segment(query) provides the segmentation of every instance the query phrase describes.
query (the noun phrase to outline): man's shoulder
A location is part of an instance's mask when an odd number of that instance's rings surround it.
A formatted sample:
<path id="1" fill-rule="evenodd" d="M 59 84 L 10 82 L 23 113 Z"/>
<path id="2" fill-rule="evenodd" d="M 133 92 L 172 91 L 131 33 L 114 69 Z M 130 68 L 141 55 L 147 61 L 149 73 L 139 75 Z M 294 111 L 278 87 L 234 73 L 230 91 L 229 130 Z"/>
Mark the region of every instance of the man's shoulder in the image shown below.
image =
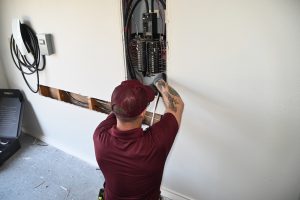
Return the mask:
<path id="1" fill-rule="evenodd" d="M 155 131 L 153 132 L 158 132 L 162 131 L 165 132 L 170 130 L 170 127 L 172 127 L 172 131 L 176 131 L 175 132 L 179 129 L 177 121 L 175 117 L 172 113 L 165 113 L 162 117 L 160 121 L 151 126 L 144 131 L 146 132 L 150 132 Z"/>
<path id="2" fill-rule="evenodd" d="M 175 116 L 174 115 L 174 114 L 167 112 L 162 116 L 162 117 L 160 121 L 155 124 L 161 124 L 162 126 L 169 125 L 177 127 L 179 126 Z"/>
<path id="3" fill-rule="evenodd" d="M 111 128 L 116 124 L 116 117 L 112 112 L 109 116 L 98 125 L 94 133 L 94 135 L 97 134 L 99 134 L 107 131 Z"/>

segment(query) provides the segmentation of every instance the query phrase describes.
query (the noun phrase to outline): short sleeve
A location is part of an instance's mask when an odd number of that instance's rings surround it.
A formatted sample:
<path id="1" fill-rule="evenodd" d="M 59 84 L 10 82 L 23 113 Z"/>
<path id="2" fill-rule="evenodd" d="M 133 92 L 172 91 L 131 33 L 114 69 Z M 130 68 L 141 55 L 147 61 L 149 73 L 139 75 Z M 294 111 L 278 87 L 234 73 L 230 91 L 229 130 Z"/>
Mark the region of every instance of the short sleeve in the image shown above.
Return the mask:
<path id="1" fill-rule="evenodd" d="M 116 117 L 114 113 L 111 113 L 109 116 L 98 125 L 94 133 L 94 138 L 95 136 L 96 135 L 102 133 L 102 132 L 107 130 L 111 128 L 111 127 L 117 123 Z"/>
<path id="2" fill-rule="evenodd" d="M 162 119 L 151 127 L 150 130 L 153 136 L 156 140 L 158 144 L 164 148 L 166 152 L 166 154 L 168 154 L 172 146 L 178 131 L 179 127 L 178 123 L 174 115 L 170 113 L 165 113 L 162 117 Z"/>

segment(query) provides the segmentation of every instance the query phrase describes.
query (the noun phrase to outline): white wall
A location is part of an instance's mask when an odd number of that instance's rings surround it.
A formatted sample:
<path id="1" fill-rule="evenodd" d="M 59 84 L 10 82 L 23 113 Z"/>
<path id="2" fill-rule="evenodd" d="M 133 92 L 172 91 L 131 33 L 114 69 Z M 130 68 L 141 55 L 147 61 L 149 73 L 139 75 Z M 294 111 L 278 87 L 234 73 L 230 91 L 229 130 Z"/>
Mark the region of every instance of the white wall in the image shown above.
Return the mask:
<path id="1" fill-rule="evenodd" d="M 300 192 L 300 127 L 299 123 L 300 119 L 300 39 L 300 2 L 291 0 L 279 1 L 228 1 L 220 2 L 188 0 L 184 1 L 169 1 L 168 6 L 168 31 L 169 45 L 168 78 L 184 99 L 186 106 L 180 131 L 166 165 L 163 186 L 182 195 L 201 200 L 297 200 Z M 42 80 L 44 84 L 108 100 L 115 84 L 124 79 L 119 0 L 84 1 L 45 1 L 31 0 L 23 1 L 1 0 L 0 7 L 1 44 L 5 43 L 10 32 L 10 18 L 18 17 L 27 18 L 37 32 L 53 33 L 57 53 L 53 56 L 48 57 L 46 71 L 42 73 Z M 0 54 L 9 76 L 9 83 L 24 90 L 31 105 L 27 106 L 25 129 L 66 151 L 95 165 L 92 140 L 92 133 L 97 124 L 105 115 L 83 109 L 32 94 L 26 88 L 20 75 L 12 66 L 9 54 L 8 46 L 3 45 L 0 50 Z"/>
<path id="2" fill-rule="evenodd" d="M 22 2 L 16 1 L 1 1 L 1 11 L 2 41 L 4 45 L 1 50 L 5 66 L 13 65 L 10 55 L 8 43 L 8 38 L 11 33 L 11 25 L 12 19 L 17 18 L 29 23 L 37 33 L 49 33 L 53 35 L 55 51 L 55 55 L 47 57 L 47 63 L 46 70 L 41 75 L 41 84 L 47 85 L 52 87 L 61 88 L 90 96 L 100 97 L 106 100 L 110 99 L 110 91 L 101 89 L 110 84 L 117 85 L 121 80 L 125 79 L 125 74 L 123 64 L 123 52 L 121 28 L 121 15 L 118 0 L 109 1 L 107 0 L 91 0 L 87 2 L 79 0 L 70 2 L 68 1 L 47 1 L 27 0 Z M 16 67 L 8 70 L 13 77 L 17 71 Z"/>
<path id="3" fill-rule="evenodd" d="M 0 55 L 7 73 L 9 81 L 11 87 L 23 89 L 28 101 L 24 118 L 24 131 L 41 138 L 51 144 L 92 164 L 96 165 L 93 147 L 92 135 L 96 127 L 106 116 L 102 114 L 50 99 L 31 93 L 25 84 L 23 78 L 11 59 L 8 39 L 11 34 L 11 22 L 13 18 L 18 18 L 29 23 L 37 33 L 52 33 L 54 41 L 55 54 L 48 57 L 46 68 L 41 74 L 41 84 L 70 91 L 88 96 L 109 100 L 112 91 L 115 86 L 125 79 L 125 74 L 123 62 L 123 54 L 120 7 L 117 0 L 72 1 L 42 1 L 38 0 L 16 1 L 0 1 L 0 22 L 1 32 L 0 45 Z M 30 81 L 35 86 L 35 79 Z"/>
<path id="4" fill-rule="evenodd" d="M 1 89 L 6 88 L 8 87 L 7 82 L 6 74 L 5 73 L 3 69 L 1 59 L 0 60 L 0 88 L 3 88 Z"/>
<path id="5" fill-rule="evenodd" d="M 175 190 L 198 199 L 211 200 L 221 199 L 232 200 L 297 200 L 300 192 L 300 124 L 300 55 L 300 1 L 197 1 L 190 0 L 186 1 L 170 1 L 168 9 L 169 22 L 168 31 L 170 49 L 168 66 L 170 79 L 175 83 L 186 102 L 186 106 L 181 131 L 174 148 L 165 175 L 164 185 Z"/>

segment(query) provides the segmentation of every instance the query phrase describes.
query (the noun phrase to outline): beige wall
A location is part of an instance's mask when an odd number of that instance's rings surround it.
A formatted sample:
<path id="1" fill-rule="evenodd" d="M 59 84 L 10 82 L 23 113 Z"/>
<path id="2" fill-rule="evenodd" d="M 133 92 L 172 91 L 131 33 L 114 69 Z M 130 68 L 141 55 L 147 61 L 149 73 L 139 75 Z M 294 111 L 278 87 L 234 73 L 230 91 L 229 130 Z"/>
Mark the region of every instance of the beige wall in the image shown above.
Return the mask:
<path id="1" fill-rule="evenodd" d="M 281 200 L 285 199 L 297 200 L 300 189 L 300 133 L 300 77 L 300 39 L 300 2 L 291 0 L 279 1 L 227 1 L 222 2 L 189 0 L 181 1 L 170 0 L 168 4 L 168 33 L 169 43 L 168 78 L 184 99 L 186 106 L 180 131 L 166 165 L 163 184 L 167 191 L 176 192 L 180 196 L 172 195 L 176 199 L 182 199 L 180 195 L 203 200 Z M 47 70 L 40 75 L 43 83 L 52 86 L 104 99 L 109 99 L 109 95 L 116 84 L 125 78 L 124 72 L 119 4 L 118 0 L 78 1 L 45 1 L 29 0 L 20 2 L 15 0 L 1 0 L 0 10 L 1 44 L 5 43 L 11 32 L 10 27 L 11 19 L 17 17 L 29 20 L 36 32 L 53 33 L 56 50 L 56 54 L 47 58 Z M 4 66 L 8 74 L 10 85 L 23 88 L 34 112 L 27 106 L 27 116 L 36 116 L 38 121 L 26 119 L 25 130 L 64 150 L 95 165 L 92 139 L 92 134 L 95 127 L 105 116 L 100 114 L 32 94 L 25 87 L 21 76 L 12 66 L 8 46 L 2 45 L 0 51 Z"/>
<path id="2" fill-rule="evenodd" d="M 41 84 L 64 89 L 108 100 L 110 97 L 110 91 L 104 88 L 108 85 L 115 85 L 125 78 L 125 74 L 123 64 L 123 52 L 121 28 L 121 17 L 119 5 L 117 0 L 109 1 L 105 0 L 99 1 L 95 0 L 91 0 L 87 2 L 79 0 L 75 1 L 45 1 L 28 0 L 24 1 L 1 1 L 1 33 L 2 37 L 1 43 L 8 44 L 8 38 L 11 33 L 11 23 L 12 19 L 18 18 L 25 22 L 28 22 L 37 33 L 52 33 L 56 53 L 54 55 L 47 57 L 47 63 L 46 70 L 41 75 Z M 9 45 L 3 45 L 1 49 L 4 65 L 8 66 L 13 64 L 10 56 Z M 15 78 L 14 75 L 17 69 L 15 68 L 7 70 L 11 77 Z M 23 81 L 14 81 L 15 84 L 23 85 Z"/>
<path id="3" fill-rule="evenodd" d="M 300 1 L 199 1 L 187 0 L 189 1 L 170 1 L 168 10 L 169 20 L 168 31 L 169 35 L 169 77 L 179 89 L 186 103 L 181 134 L 177 139 L 173 153 L 170 159 L 164 182 L 166 186 L 199 199 L 210 200 L 222 199 L 231 200 L 268 200 L 297 199 L 300 191 L 300 147 L 299 143 L 300 139 L 300 66 L 300 11 Z"/>

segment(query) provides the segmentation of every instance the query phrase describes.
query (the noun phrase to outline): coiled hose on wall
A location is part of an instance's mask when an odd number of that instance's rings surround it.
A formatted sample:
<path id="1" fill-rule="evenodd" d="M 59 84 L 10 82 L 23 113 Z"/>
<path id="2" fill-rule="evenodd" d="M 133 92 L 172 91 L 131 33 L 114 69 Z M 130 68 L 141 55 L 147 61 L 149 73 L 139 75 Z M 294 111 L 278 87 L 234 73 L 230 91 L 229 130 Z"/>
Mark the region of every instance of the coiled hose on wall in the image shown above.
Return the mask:
<path id="1" fill-rule="evenodd" d="M 45 69 L 46 62 L 45 55 L 40 56 L 40 51 L 39 47 L 38 40 L 35 33 L 28 25 L 24 24 L 20 24 L 20 27 L 24 44 L 26 48 L 30 54 L 28 55 L 22 55 L 13 37 L 13 35 L 11 35 L 10 44 L 10 50 L 13 61 L 15 65 L 21 73 L 24 80 L 29 89 L 36 94 L 39 90 L 39 71 L 41 71 Z M 32 87 L 28 80 L 27 80 L 26 76 L 31 75 L 33 75 L 36 74 L 36 88 Z M 42 58 L 42 65 L 40 62 Z"/>

